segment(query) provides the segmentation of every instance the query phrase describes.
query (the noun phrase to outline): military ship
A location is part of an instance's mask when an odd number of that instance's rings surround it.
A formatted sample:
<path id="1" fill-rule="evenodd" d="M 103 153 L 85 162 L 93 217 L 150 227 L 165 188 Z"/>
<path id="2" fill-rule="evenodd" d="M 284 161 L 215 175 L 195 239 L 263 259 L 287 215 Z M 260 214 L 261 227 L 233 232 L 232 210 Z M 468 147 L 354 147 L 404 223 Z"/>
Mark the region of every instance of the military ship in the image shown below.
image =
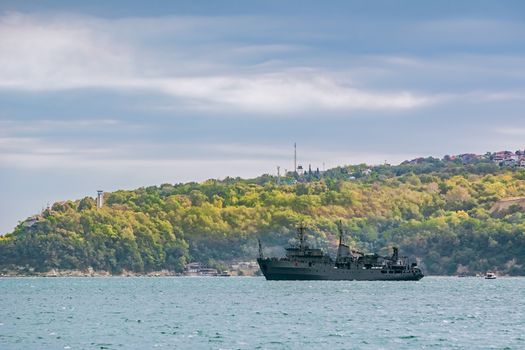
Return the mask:
<path id="1" fill-rule="evenodd" d="M 352 249 L 343 243 L 343 229 L 340 223 L 339 228 L 339 245 L 335 261 L 321 250 L 309 247 L 306 242 L 305 235 L 305 228 L 301 225 L 298 230 L 297 244 L 286 248 L 286 256 L 282 258 L 264 258 L 260 239 L 259 243 L 259 257 L 257 261 L 263 274 L 267 280 L 359 280 L 416 281 L 424 277 L 416 262 L 411 262 L 408 257 L 399 257 L 398 248 L 394 247 L 392 256 L 381 256 L 377 254 L 366 254 Z"/>

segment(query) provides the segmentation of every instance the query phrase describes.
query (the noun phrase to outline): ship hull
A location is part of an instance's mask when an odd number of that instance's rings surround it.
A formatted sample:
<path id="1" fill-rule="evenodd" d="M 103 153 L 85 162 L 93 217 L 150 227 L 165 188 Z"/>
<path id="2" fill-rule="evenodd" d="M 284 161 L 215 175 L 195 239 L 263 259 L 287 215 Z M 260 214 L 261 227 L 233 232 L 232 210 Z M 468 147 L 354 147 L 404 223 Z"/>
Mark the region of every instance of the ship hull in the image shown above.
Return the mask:
<path id="1" fill-rule="evenodd" d="M 258 259 L 259 265 L 263 274 L 267 280 L 340 280 L 385 281 L 416 281 L 423 278 L 423 274 L 418 270 L 410 270 L 398 271 L 369 268 L 339 268 L 329 263 L 317 263 L 312 266 L 309 263 L 286 260 L 262 259 Z"/>

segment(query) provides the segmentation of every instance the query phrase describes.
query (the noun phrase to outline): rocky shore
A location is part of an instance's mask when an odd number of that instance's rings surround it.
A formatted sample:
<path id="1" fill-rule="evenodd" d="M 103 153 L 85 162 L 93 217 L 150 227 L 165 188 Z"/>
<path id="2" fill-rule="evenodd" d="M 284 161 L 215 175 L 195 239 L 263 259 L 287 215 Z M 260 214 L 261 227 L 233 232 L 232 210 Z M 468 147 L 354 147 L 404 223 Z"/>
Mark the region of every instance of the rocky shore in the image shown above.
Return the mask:
<path id="1" fill-rule="evenodd" d="M 123 270 L 121 273 L 112 273 L 108 271 L 100 270 L 93 270 L 91 267 L 84 270 L 68 269 L 53 269 L 44 272 L 36 271 L 32 268 L 22 267 L 12 267 L 10 268 L 0 270 L 0 277 L 110 277 L 114 276 L 123 277 L 136 277 L 140 276 L 147 277 L 181 276 L 182 274 L 173 271 L 165 270 L 146 272 L 136 272 Z"/>

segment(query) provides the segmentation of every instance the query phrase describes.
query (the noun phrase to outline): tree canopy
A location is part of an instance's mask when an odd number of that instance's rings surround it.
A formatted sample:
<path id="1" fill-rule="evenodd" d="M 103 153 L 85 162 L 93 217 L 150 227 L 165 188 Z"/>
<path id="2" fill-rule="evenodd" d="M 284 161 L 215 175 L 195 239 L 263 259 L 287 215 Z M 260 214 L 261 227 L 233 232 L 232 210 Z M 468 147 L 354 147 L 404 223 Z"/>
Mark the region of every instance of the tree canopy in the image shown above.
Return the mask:
<path id="1" fill-rule="evenodd" d="M 308 226 L 310 243 L 334 253 L 337 231 L 336 222 L 341 220 L 348 234 L 347 243 L 362 250 L 384 253 L 394 245 L 399 246 L 403 254 L 416 257 L 428 274 L 476 273 L 491 270 L 513 275 L 525 275 L 525 214 L 520 206 L 512 206 L 504 210 L 492 211 L 493 204 L 504 198 L 525 196 L 525 171 L 518 169 L 503 169 L 489 161 L 464 164 L 428 158 L 414 164 L 369 167 L 362 165 L 341 167 L 322 172 L 308 172 L 300 176 L 292 174 L 279 178 L 267 175 L 252 179 L 209 180 L 201 183 L 167 184 L 105 194 L 105 207 L 97 208 L 92 198 L 57 203 L 32 220 L 21 222 L 12 233 L 0 237 L 0 266 L 27 266 L 43 272 L 52 268 L 105 270 L 117 273 L 123 270 L 143 272 L 165 269 L 180 271 L 188 261 L 200 261 L 211 265 L 256 258 L 257 252 L 256 238 L 260 238 L 268 253 L 279 254 L 294 234 L 296 225 L 303 223 Z"/>

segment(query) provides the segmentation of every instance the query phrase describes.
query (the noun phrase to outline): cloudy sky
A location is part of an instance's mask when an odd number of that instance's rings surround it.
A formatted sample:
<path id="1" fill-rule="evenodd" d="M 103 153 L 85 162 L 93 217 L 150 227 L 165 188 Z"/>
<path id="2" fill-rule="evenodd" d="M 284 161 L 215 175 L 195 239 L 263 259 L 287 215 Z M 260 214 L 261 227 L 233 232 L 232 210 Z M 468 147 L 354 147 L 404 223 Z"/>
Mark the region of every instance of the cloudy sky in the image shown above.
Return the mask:
<path id="1" fill-rule="evenodd" d="M 208 1 L 22 1 L 1 0 L 0 11 L 0 233 L 10 232 L 20 219 L 39 212 L 48 203 L 95 194 L 98 189 L 108 190 L 235 176 L 247 177 L 293 168 L 293 142 L 298 142 L 299 162 L 317 167 L 356 163 L 393 163 L 419 156 L 525 148 L 525 3 L 521 1 Z"/>

